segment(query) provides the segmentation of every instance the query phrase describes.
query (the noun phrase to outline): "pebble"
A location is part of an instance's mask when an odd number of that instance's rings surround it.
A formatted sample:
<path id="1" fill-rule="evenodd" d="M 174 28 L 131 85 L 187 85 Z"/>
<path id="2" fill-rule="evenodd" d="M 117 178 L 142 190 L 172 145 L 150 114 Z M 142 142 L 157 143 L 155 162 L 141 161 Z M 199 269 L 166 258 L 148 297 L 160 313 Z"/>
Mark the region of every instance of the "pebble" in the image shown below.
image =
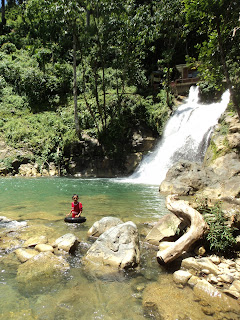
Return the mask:
<path id="1" fill-rule="evenodd" d="M 217 265 L 219 265 L 221 261 L 220 257 L 216 256 L 217 255 L 213 255 L 209 257 L 212 262 Z"/>

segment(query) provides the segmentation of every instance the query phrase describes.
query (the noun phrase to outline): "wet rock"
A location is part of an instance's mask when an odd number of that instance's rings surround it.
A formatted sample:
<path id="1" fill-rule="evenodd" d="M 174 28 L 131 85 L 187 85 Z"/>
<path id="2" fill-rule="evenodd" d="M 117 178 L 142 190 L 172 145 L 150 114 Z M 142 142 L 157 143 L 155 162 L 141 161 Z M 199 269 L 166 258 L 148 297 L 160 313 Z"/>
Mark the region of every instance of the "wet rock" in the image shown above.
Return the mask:
<path id="1" fill-rule="evenodd" d="M 48 241 L 47 237 L 42 235 L 38 236 L 32 237 L 27 240 L 24 242 L 24 246 L 25 248 L 30 247 L 34 247 L 39 244 L 46 244 Z"/>
<path id="2" fill-rule="evenodd" d="M 109 229 L 100 236 L 91 247 L 88 251 L 84 258 L 84 263 L 87 267 L 88 265 L 95 266 L 95 268 L 99 268 L 99 266 L 110 266 L 118 269 L 125 269 L 135 267 L 139 264 L 140 260 L 139 237 L 138 231 L 136 226 L 133 222 L 129 221 L 130 222 L 123 223 Z"/>
<path id="3" fill-rule="evenodd" d="M 46 287 L 48 288 L 61 278 L 64 274 L 70 267 L 68 263 L 61 257 L 56 256 L 50 252 L 43 252 L 36 255 L 18 267 L 17 277 L 16 277 L 20 290 L 32 292 L 41 291 L 42 287 Z"/>
<path id="4" fill-rule="evenodd" d="M 240 298 L 240 293 L 232 288 L 231 286 L 229 289 L 225 289 L 222 291 L 231 297 L 235 299 L 236 299 Z"/>
<path id="5" fill-rule="evenodd" d="M 199 278 L 198 277 L 193 275 L 188 281 L 188 285 L 192 288 L 196 285 L 199 280 Z"/>
<path id="6" fill-rule="evenodd" d="M 48 244 L 38 244 L 37 246 L 36 244 L 35 250 L 37 250 L 39 252 L 48 252 L 46 251 L 54 252 L 54 250 L 52 246 Z"/>
<path id="7" fill-rule="evenodd" d="M 15 249 L 20 247 L 21 246 L 21 242 L 17 239 L 14 239 L 7 236 L 5 236 L 0 238 L 0 251 L 6 252 L 6 253 L 11 251 Z"/>
<path id="8" fill-rule="evenodd" d="M 240 310 L 240 305 L 235 301 L 225 295 L 218 290 L 208 282 L 203 279 L 198 281 L 196 285 L 194 286 L 193 290 L 196 297 L 204 307 L 202 308 L 205 314 L 209 314 L 209 311 L 212 315 L 213 314 L 221 312 L 225 313 L 229 313 L 231 320 L 231 313 L 232 315 L 232 319 L 236 319 L 236 316 L 239 314 Z"/>
<path id="9" fill-rule="evenodd" d="M 105 217 L 100 220 L 94 223 L 92 227 L 88 230 L 88 236 L 90 236 L 99 237 L 99 236 L 110 228 L 118 225 L 124 223 L 119 218 L 113 217 Z"/>
<path id="10" fill-rule="evenodd" d="M 69 233 L 62 236 L 56 240 L 55 241 L 52 246 L 53 248 L 57 248 L 56 247 L 60 250 L 67 251 L 65 252 L 73 253 L 77 248 L 79 242 L 77 238 L 74 234 Z"/>
<path id="11" fill-rule="evenodd" d="M 176 233 L 178 229 L 182 230 L 185 226 L 182 222 L 176 215 L 172 214 L 168 214 L 166 215 L 165 215 L 159 220 L 148 234 L 146 237 L 146 241 L 154 245 L 159 245 L 159 242 L 173 240 Z"/>
<path id="12" fill-rule="evenodd" d="M 18 248 L 20 249 L 15 250 L 15 253 L 20 262 L 24 263 L 25 262 L 33 257 L 38 254 L 39 254 L 39 252 L 35 250 L 31 249 L 24 249 Z"/>
<path id="13" fill-rule="evenodd" d="M 164 193 L 173 194 L 175 193 L 179 195 L 192 195 L 196 193 L 196 191 L 201 190 L 205 187 L 212 183 L 214 173 L 212 169 L 202 168 L 202 165 L 200 164 L 188 161 L 184 161 L 176 163 L 167 173 L 165 180 L 161 183 L 160 187 L 160 191 Z"/>
<path id="14" fill-rule="evenodd" d="M 175 271 L 173 275 L 173 281 L 177 284 L 186 285 L 189 279 L 191 278 L 192 274 L 190 272 L 182 270 L 177 270 L 179 271 Z"/>
<path id="15" fill-rule="evenodd" d="M 194 299 L 192 289 L 188 287 L 184 287 L 184 290 L 177 287 L 172 281 L 171 276 L 164 275 L 164 277 L 159 277 L 159 280 L 157 282 L 149 284 L 146 288 L 143 293 L 143 306 L 144 312 L 149 318 L 158 319 L 170 320 L 177 319 L 189 319 L 200 320 L 204 319 L 204 315 L 198 303 Z"/>

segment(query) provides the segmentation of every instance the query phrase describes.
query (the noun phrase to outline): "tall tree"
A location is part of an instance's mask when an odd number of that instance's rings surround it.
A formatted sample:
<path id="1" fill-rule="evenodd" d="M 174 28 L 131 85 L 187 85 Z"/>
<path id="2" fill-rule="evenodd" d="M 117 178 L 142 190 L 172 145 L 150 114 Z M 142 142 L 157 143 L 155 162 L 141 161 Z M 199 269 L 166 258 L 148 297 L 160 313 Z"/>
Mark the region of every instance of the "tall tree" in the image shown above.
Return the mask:
<path id="1" fill-rule="evenodd" d="M 64 38 L 72 39 L 71 50 L 72 48 L 73 80 L 74 113 L 74 120 L 76 132 L 78 137 L 80 136 L 80 131 L 77 101 L 77 61 L 76 57 L 77 53 L 77 47 L 80 29 L 85 23 L 85 6 L 84 1 L 78 0 L 66 1 L 68 0 L 50 0 L 46 1 L 42 0 L 29 0 L 27 3 L 25 12 L 29 22 L 31 32 L 36 33 L 40 36 L 44 43 L 59 41 Z"/>
<path id="2" fill-rule="evenodd" d="M 189 28 L 197 29 L 198 33 L 206 33 L 208 40 L 198 44 L 199 52 L 199 59 L 201 63 L 201 70 L 205 78 L 214 82 L 214 75 L 219 76 L 219 72 L 223 74 L 231 95 L 232 102 L 240 119 L 240 97 L 239 93 L 240 89 L 239 72 L 240 72 L 239 59 L 240 52 L 239 45 L 240 36 L 233 37 L 233 31 L 236 26 L 237 21 L 239 17 L 240 7 L 239 1 L 234 1 L 222 0 L 218 1 L 212 0 L 184 0 L 186 16 Z"/>
<path id="3" fill-rule="evenodd" d="M 1 32 L 3 35 L 3 30 L 5 25 L 6 25 L 5 10 L 5 0 L 1 0 L 1 16 L 2 20 L 1 25 Z"/>

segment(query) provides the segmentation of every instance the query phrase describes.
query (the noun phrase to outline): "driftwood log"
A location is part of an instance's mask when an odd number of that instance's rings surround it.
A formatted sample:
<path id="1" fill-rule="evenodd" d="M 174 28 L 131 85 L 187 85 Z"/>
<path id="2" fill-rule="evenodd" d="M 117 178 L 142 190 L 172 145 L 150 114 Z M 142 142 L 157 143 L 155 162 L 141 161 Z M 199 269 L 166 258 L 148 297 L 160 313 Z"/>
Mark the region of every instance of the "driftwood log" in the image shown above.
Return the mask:
<path id="1" fill-rule="evenodd" d="M 169 210 L 182 220 L 183 220 L 190 226 L 187 232 L 183 235 L 168 248 L 162 251 L 158 251 L 157 256 L 157 260 L 159 264 L 163 265 L 171 262 L 180 256 L 183 252 L 188 250 L 194 242 L 201 238 L 208 227 L 201 214 L 196 210 L 191 207 L 188 202 L 183 200 L 179 200 L 176 195 L 169 195 L 166 199 L 166 205 Z"/>

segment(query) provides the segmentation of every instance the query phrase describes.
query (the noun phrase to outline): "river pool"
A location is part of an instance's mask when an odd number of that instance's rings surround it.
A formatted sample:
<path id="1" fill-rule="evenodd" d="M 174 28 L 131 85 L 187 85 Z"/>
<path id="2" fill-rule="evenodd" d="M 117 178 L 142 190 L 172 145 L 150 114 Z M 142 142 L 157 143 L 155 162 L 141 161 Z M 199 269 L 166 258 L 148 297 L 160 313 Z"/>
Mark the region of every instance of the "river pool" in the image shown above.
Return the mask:
<path id="1" fill-rule="evenodd" d="M 74 233 L 80 240 L 84 246 L 88 247 L 87 231 L 94 222 L 106 216 L 113 216 L 121 218 L 125 222 L 131 220 L 141 228 L 145 222 L 157 221 L 159 217 L 167 213 L 164 203 L 165 199 L 160 195 L 156 186 L 143 185 L 124 183 L 120 180 L 106 179 L 45 178 L 14 178 L 0 178 L 0 215 L 19 221 L 27 221 L 28 225 L 35 226 L 47 233 L 50 229 L 50 239 L 54 239 L 66 233 Z M 141 295 L 137 287 L 145 284 L 156 279 L 162 269 L 158 266 L 155 256 L 155 250 L 151 253 L 146 250 L 142 250 L 142 258 L 141 267 L 137 270 L 129 272 L 122 272 L 116 275 L 102 278 L 94 275 L 86 275 L 81 267 L 81 258 L 83 253 L 80 249 L 75 255 L 68 258 L 71 268 L 64 280 L 50 288 L 42 288 L 40 280 L 38 292 L 29 293 L 19 289 L 15 280 L 17 270 L 12 267 L 8 268 L 2 263 L 0 269 L 0 306 L 3 319 L 6 315 L 10 318 L 21 319 L 24 310 L 24 319 L 79 319 L 144 319 L 141 302 Z M 79 198 L 83 205 L 83 214 L 87 219 L 86 223 L 79 225 L 67 224 L 62 220 L 71 209 L 71 198 L 74 193 L 79 194 Z M 2 251 L 1 256 L 5 257 Z"/>
<path id="2" fill-rule="evenodd" d="M 190 288 L 182 289 L 174 287 L 171 274 L 157 264 L 156 251 L 144 243 L 148 222 L 155 222 L 169 211 L 165 208 L 165 198 L 159 194 L 157 186 L 127 183 L 117 179 L 38 178 L 15 178 L 0 178 L 0 215 L 19 221 L 26 221 L 30 227 L 31 233 L 25 232 L 25 237 L 33 236 L 34 230 L 47 236 L 50 242 L 67 233 L 74 233 L 81 242 L 75 255 L 66 257 L 71 267 L 62 280 L 48 286 L 42 284 L 39 278 L 39 287 L 32 292 L 20 286 L 16 280 L 18 264 L 14 253 L 0 251 L 0 319 L 33 320 L 68 320 L 72 319 L 91 320 L 128 320 L 161 319 L 150 312 L 145 313 L 142 304 L 142 300 L 146 287 L 153 286 L 153 291 L 162 296 L 162 301 L 169 308 L 167 312 L 169 317 L 163 319 L 172 320 L 220 319 L 221 318 L 204 315 L 199 304 L 195 301 Z M 86 273 L 81 264 L 81 259 L 93 241 L 87 238 L 87 232 L 94 222 L 106 216 L 112 216 L 120 218 L 125 222 L 131 220 L 138 226 L 141 242 L 141 266 L 135 270 L 123 271 L 103 276 L 93 273 Z M 73 193 L 79 194 L 79 198 L 83 205 L 83 215 L 88 219 L 85 223 L 80 225 L 64 223 L 63 219 L 70 210 Z M 5 257 L 13 255 L 6 263 Z M 182 316 L 178 316 L 179 312 Z"/>

